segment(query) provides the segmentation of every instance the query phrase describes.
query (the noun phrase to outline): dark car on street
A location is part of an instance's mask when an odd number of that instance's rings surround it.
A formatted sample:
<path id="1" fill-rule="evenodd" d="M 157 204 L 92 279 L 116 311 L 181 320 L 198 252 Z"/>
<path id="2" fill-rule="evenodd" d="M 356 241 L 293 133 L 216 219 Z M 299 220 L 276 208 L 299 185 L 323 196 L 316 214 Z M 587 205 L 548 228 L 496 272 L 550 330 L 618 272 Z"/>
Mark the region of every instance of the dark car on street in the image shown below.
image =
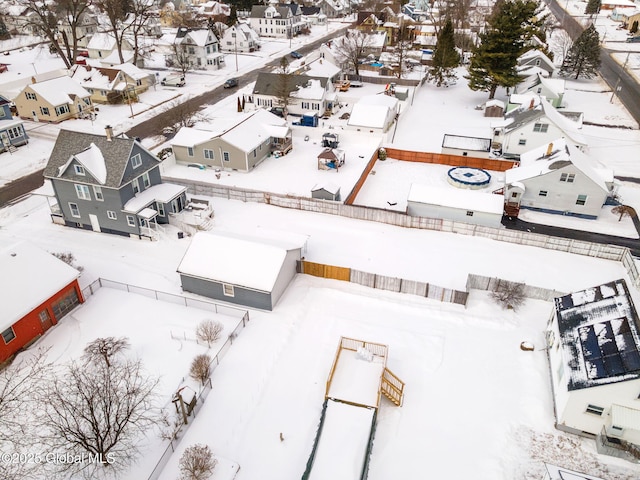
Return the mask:
<path id="1" fill-rule="evenodd" d="M 303 57 L 303 55 L 296 51 L 292 51 L 290 55 L 291 55 L 291 57 L 295 59 L 299 59 Z"/>
<path id="2" fill-rule="evenodd" d="M 238 79 L 236 78 L 230 78 L 225 81 L 224 85 L 223 85 L 225 89 L 230 88 L 232 88 L 238 86 Z"/>

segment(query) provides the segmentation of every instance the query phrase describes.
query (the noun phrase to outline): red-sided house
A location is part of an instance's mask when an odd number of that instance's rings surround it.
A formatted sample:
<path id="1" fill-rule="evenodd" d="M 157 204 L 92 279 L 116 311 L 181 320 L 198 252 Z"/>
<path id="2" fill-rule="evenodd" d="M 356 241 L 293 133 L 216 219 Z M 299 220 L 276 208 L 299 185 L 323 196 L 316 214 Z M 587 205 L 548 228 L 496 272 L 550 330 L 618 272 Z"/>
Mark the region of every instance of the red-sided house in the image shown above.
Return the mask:
<path id="1" fill-rule="evenodd" d="M 27 243 L 20 243 L 0 250 L 0 304 L 2 308 L 0 314 L 0 363 L 9 359 L 21 349 L 28 345 L 58 322 L 77 305 L 83 302 L 82 294 L 77 280 L 80 274 L 77 270 L 49 253 Z"/>

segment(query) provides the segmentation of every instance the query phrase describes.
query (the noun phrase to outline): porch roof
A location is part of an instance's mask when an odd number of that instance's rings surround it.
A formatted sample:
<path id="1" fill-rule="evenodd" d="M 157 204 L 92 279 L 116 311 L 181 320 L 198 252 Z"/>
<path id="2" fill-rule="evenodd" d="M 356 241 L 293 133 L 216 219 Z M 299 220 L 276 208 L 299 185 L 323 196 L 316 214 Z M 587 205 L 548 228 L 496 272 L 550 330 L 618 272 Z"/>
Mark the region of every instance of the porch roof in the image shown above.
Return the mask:
<path id="1" fill-rule="evenodd" d="M 183 186 L 169 183 L 160 183 L 162 184 L 155 185 L 141 192 L 131 199 L 124 205 L 123 212 L 143 215 L 142 210 L 153 202 L 168 203 L 184 192 L 188 188 Z"/>
<path id="2" fill-rule="evenodd" d="M 626 429 L 631 429 L 640 431 L 640 410 L 616 404 L 612 404 L 611 411 L 611 424 Z"/>

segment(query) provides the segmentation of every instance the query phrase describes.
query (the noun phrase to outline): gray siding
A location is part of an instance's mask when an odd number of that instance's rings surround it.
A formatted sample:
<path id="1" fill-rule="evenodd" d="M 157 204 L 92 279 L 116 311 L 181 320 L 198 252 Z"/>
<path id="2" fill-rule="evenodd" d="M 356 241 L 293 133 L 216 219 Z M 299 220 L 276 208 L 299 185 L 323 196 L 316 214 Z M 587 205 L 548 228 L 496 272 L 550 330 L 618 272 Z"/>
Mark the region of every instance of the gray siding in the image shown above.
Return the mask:
<path id="1" fill-rule="evenodd" d="M 296 264 L 301 258 L 301 249 L 294 249 L 288 251 L 274 286 L 271 294 L 273 306 L 275 306 L 280 298 L 295 275 L 296 273 Z"/>
<path id="2" fill-rule="evenodd" d="M 234 285 L 234 297 L 223 295 L 223 282 L 192 277 L 184 274 L 180 274 L 182 286 L 183 290 L 218 300 L 254 308 L 271 311 L 273 307 L 271 294 L 268 292 L 264 292 L 248 289 Z"/>
<path id="3" fill-rule="evenodd" d="M 251 170 L 262 161 L 267 158 L 270 152 L 270 148 L 271 138 L 267 138 L 264 143 L 255 150 L 256 154 L 254 158 L 253 151 L 247 152 L 230 144 L 219 138 L 214 138 L 204 143 L 193 146 L 193 156 L 188 156 L 188 147 L 173 145 L 172 148 L 177 162 L 184 163 L 196 163 L 212 167 L 230 170 L 247 171 Z M 205 149 L 213 151 L 213 159 L 205 158 L 204 151 Z M 223 153 L 228 151 L 229 157 L 229 162 L 223 161 Z"/>

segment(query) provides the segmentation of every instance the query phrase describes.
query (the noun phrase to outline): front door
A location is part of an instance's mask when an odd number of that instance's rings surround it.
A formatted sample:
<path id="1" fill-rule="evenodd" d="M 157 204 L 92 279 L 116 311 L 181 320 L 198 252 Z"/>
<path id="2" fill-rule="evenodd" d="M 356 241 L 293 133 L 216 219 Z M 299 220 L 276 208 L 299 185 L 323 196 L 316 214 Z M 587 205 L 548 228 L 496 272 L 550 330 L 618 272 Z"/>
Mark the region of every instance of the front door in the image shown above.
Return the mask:
<path id="1" fill-rule="evenodd" d="M 42 331 L 45 332 L 52 326 L 52 322 L 49 313 L 47 309 L 43 309 L 39 314 L 39 315 Z"/>
<path id="2" fill-rule="evenodd" d="M 97 216 L 93 214 L 89 214 L 89 218 L 92 226 L 93 231 L 98 232 L 100 232 L 101 231 L 99 223 Z"/>

